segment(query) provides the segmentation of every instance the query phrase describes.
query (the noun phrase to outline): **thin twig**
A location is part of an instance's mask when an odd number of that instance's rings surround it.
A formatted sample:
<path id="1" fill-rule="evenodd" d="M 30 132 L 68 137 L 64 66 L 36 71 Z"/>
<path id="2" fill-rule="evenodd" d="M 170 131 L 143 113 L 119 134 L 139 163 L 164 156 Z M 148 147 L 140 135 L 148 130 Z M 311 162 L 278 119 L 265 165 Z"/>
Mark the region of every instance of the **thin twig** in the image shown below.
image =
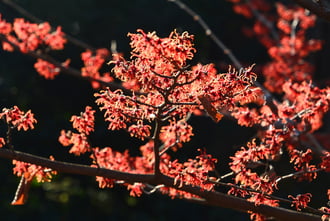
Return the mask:
<path id="1" fill-rule="evenodd" d="M 276 179 L 276 183 L 278 183 L 283 180 L 294 177 L 297 177 L 303 174 L 312 173 L 317 173 L 323 171 L 323 169 L 316 169 L 318 170 L 304 171 L 300 171 L 293 173 L 282 176 Z"/>

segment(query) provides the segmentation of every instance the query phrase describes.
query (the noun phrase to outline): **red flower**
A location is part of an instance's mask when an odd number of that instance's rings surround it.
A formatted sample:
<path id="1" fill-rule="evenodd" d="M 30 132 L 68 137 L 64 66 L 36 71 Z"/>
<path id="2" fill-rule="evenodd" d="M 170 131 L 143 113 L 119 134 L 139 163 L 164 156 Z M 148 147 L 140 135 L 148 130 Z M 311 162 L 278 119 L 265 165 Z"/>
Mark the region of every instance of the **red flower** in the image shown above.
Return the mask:
<path id="1" fill-rule="evenodd" d="M 45 43 L 50 46 L 51 49 L 56 50 L 62 50 L 64 48 L 64 44 L 68 41 L 64 38 L 64 33 L 62 31 L 60 26 L 58 26 L 56 30 L 52 33 L 45 35 L 44 40 Z"/>
<path id="2" fill-rule="evenodd" d="M 4 138 L 0 137 L 0 148 L 4 146 L 6 143 Z"/>
<path id="3" fill-rule="evenodd" d="M 34 123 L 38 122 L 35 120 L 34 115 L 30 110 L 24 113 L 24 112 L 20 110 L 17 106 L 13 106 L 15 107 L 9 109 L 5 108 L 4 108 L 0 114 L 0 118 L 4 118 L 5 116 L 5 119 L 8 124 L 10 124 L 19 130 L 23 129 L 24 130 L 33 129 L 34 127 Z"/>
<path id="4" fill-rule="evenodd" d="M 60 72 L 60 68 L 57 67 L 53 64 L 48 62 L 41 59 L 37 59 L 37 61 L 34 65 L 35 68 L 39 74 L 47 79 L 54 79 L 56 75 L 58 75 Z"/>
<path id="5" fill-rule="evenodd" d="M 144 140 L 145 137 L 149 137 L 150 136 L 150 132 L 151 126 L 149 125 L 144 125 L 142 121 L 138 121 L 137 124 L 135 124 L 131 125 L 128 129 L 128 131 L 132 137 L 136 137 L 142 140 Z"/>
<path id="6" fill-rule="evenodd" d="M 295 209 L 299 211 L 303 208 L 305 208 L 309 205 L 306 205 L 310 202 L 312 195 L 313 194 L 307 193 L 305 194 L 299 194 L 295 197 L 294 197 L 291 195 L 288 196 L 288 198 L 291 198 L 293 200 L 291 205 L 292 207 L 294 206 L 297 208 Z"/>
<path id="7" fill-rule="evenodd" d="M 323 156 L 321 156 L 322 161 L 320 165 L 320 168 L 324 169 L 326 172 L 330 172 L 330 153 L 328 151 L 324 151 L 323 154 Z M 330 190 L 328 190 L 328 195 L 330 198 L 330 192 L 329 192 Z"/>
<path id="8" fill-rule="evenodd" d="M 13 164 L 16 166 L 13 169 L 13 173 L 17 175 L 18 176 L 23 176 L 28 180 L 32 180 L 35 176 L 37 180 L 39 182 L 50 182 L 52 177 L 52 176 L 56 174 L 56 171 L 36 165 L 28 163 L 15 160 L 13 160 Z M 53 157 L 49 157 L 51 158 L 52 161 L 53 159 Z"/>
<path id="9" fill-rule="evenodd" d="M 6 22 L 6 20 L 4 20 L 1 18 L 2 16 L 0 13 L 0 34 L 7 35 L 12 31 L 12 26 L 11 24 Z"/>
<path id="10" fill-rule="evenodd" d="M 80 116 L 73 115 L 70 120 L 72 123 L 73 124 L 73 128 L 77 129 L 80 132 L 78 133 L 83 133 L 89 136 L 90 132 L 94 131 L 94 115 L 95 111 L 89 106 L 86 106 L 85 111 L 80 114 Z"/>

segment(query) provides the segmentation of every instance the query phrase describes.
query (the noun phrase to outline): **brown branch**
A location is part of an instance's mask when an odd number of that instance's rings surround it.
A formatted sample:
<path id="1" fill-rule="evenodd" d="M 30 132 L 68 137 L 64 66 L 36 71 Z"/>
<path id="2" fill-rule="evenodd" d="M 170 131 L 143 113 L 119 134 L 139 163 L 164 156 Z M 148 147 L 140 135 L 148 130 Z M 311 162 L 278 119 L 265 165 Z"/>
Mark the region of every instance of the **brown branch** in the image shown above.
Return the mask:
<path id="1" fill-rule="evenodd" d="M 278 218 L 279 220 L 290 221 L 296 220 L 303 221 L 313 221 L 320 220 L 320 217 L 312 214 L 308 214 L 287 209 L 262 205 L 257 206 L 252 202 L 248 202 L 247 200 L 214 191 L 209 191 L 203 190 L 197 187 L 186 185 L 179 186 L 178 181 L 175 185 L 174 179 L 165 175 L 159 174 L 156 180 L 154 174 L 134 174 L 117 171 L 101 168 L 96 168 L 84 165 L 58 161 L 53 161 L 49 159 L 22 152 L 0 148 L 0 157 L 3 158 L 12 159 L 38 165 L 49 168 L 56 171 L 64 173 L 84 175 L 87 176 L 100 176 L 118 180 L 124 180 L 125 182 L 132 183 L 137 182 L 148 183 L 155 186 L 162 184 L 166 186 L 194 194 L 206 200 L 206 204 L 221 207 L 228 208 L 240 211 L 252 211 L 257 213 L 261 213 L 267 216 Z"/>
<path id="2" fill-rule="evenodd" d="M 76 174 L 88 176 L 100 176 L 113 179 L 119 180 L 123 180 L 130 183 L 139 182 L 149 182 L 153 179 L 154 175 L 152 174 L 136 174 L 128 173 L 112 170 L 101 168 L 92 167 L 85 165 L 78 164 L 58 161 L 53 161 L 47 158 L 41 157 L 23 152 L 17 151 L 1 148 L 0 151 L 0 157 L 3 158 L 12 159 L 46 167 L 59 172 L 72 174 Z"/>
<path id="3" fill-rule="evenodd" d="M 161 125 L 162 123 L 160 119 L 159 113 L 157 113 L 156 119 L 155 121 L 155 125 L 154 134 L 152 138 L 154 142 L 153 153 L 154 151 L 154 173 L 156 177 L 155 176 L 156 180 L 161 173 L 160 170 L 160 150 L 159 150 L 161 145 L 161 141 L 159 135 L 160 137 Z M 159 110 L 158 110 L 157 112 L 162 112 Z"/>
<path id="4" fill-rule="evenodd" d="M 321 18 L 325 19 L 326 21 L 330 22 L 330 12 L 329 8 L 324 5 L 323 2 L 323 1 L 318 0 L 316 4 L 313 0 L 294 0 L 294 2 L 295 2 L 301 6 L 307 9 L 313 13 Z"/>

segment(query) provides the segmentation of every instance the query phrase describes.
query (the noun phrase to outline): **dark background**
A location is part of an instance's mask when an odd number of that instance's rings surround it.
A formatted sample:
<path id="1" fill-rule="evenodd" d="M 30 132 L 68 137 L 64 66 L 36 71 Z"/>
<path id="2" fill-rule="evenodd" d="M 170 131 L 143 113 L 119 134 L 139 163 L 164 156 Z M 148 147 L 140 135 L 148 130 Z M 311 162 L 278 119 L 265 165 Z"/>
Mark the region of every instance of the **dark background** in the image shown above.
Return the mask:
<path id="1" fill-rule="evenodd" d="M 179 200 L 173 200 L 159 194 L 145 195 L 139 198 L 132 198 L 124 188 L 118 187 L 111 189 L 99 189 L 93 177 L 83 177 L 74 175 L 60 174 L 50 183 L 39 184 L 33 183 L 27 205 L 21 206 L 9 206 L 13 198 L 19 179 L 12 175 L 11 161 L 0 159 L 0 172 L 2 179 L 0 186 L 0 220 L 92 220 L 229 220 L 248 220 L 248 215 L 230 210 L 199 205 Z M 165 37 L 174 29 L 194 34 L 197 53 L 192 63 L 215 63 L 217 67 L 230 62 L 216 45 L 206 36 L 200 26 L 174 4 L 164 0 L 129 0 L 125 1 L 111 0 L 32 0 L 17 0 L 16 2 L 30 12 L 41 19 L 49 22 L 53 26 L 61 25 L 65 32 L 95 47 L 110 47 L 111 40 L 117 40 L 117 50 L 129 57 L 129 40 L 126 36 L 128 32 L 134 32 L 140 28 L 146 31 L 156 31 L 159 36 Z M 93 95 L 94 91 L 86 81 L 66 75 L 60 75 L 54 80 L 46 80 L 37 74 L 33 67 L 34 59 L 17 52 L 11 53 L 0 51 L 0 108 L 16 105 L 25 110 L 31 109 L 38 121 L 35 129 L 27 132 L 14 133 L 13 138 L 16 149 L 47 157 L 51 154 L 58 160 L 90 164 L 88 156 L 76 157 L 68 154 L 68 148 L 62 147 L 57 140 L 61 129 L 72 129 L 69 120 L 72 115 L 83 111 L 86 104 L 96 108 Z M 235 54 L 242 63 L 248 65 L 255 63 L 262 64 L 269 59 L 265 49 L 253 39 L 246 38 L 241 31 L 242 26 L 251 23 L 232 12 L 230 3 L 225 1 L 209 0 L 202 1 L 192 0 L 186 2 L 203 17 L 216 34 Z M 254 130 L 239 127 L 233 122 L 225 120 L 216 125 L 209 118 L 195 117 L 189 122 L 193 125 L 195 135 L 192 141 L 174 154 L 182 160 L 195 156 L 197 148 L 205 148 L 219 160 L 219 171 L 224 174 L 229 172 L 227 166 L 229 157 L 254 134 Z M 110 146 L 118 150 L 129 149 L 134 155 L 141 143 L 122 132 L 108 132 L 100 111 L 97 115 L 96 130 L 91 139 L 95 146 Z M 297 183 L 288 181 L 282 194 L 285 198 L 289 194 L 313 192 L 313 202 L 316 207 L 322 206 L 326 201 L 325 191 L 329 185 L 328 177 L 324 174 L 320 174 L 321 181 L 310 183 Z M 82 65 L 80 58 L 81 48 L 68 44 L 64 51 L 51 53 L 63 62 L 66 58 L 71 58 L 73 66 L 79 69 Z M 325 50 L 311 58 L 315 62 L 317 69 L 316 79 L 321 82 L 328 78 L 326 62 L 328 44 L 325 41 Z M 327 40 L 330 25 L 319 20 L 317 27 L 311 34 Z M 0 1 L 0 12 L 7 21 L 22 16 Z M 6 125 L 0 124 L 0 136 L 4 136 Z M 284 171 L 287 165 L 279 165 Z"/>

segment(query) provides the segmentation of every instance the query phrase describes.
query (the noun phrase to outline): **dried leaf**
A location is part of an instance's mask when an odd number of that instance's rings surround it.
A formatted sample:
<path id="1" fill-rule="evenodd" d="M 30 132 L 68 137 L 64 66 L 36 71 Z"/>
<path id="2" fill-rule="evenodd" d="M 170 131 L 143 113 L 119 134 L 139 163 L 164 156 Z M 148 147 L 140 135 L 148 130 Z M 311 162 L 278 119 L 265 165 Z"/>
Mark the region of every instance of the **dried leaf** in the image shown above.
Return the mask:
<path id="1" fill-rule="evenodd" d="M 200 101 L 205 110 L 212 119 L 214 121 L 217 123 L 223 118 L 223 115 L 217 111 L 215 107 L 212 104 L 208 95 L 202 95 L 198 96 L 198 98 Z"/>
<path id="2" fill-rule="evenodd" d="M 21 179 L 18 186 L 13 200 L 11 203 L 11 205 L 23 205 L 26 203 L 28 196 L 28 192 L 30 188 L 30 185 L 32 181 L 32 179 L 28 179 L 25 175 L 20 177 L 22 178 Z"/>

